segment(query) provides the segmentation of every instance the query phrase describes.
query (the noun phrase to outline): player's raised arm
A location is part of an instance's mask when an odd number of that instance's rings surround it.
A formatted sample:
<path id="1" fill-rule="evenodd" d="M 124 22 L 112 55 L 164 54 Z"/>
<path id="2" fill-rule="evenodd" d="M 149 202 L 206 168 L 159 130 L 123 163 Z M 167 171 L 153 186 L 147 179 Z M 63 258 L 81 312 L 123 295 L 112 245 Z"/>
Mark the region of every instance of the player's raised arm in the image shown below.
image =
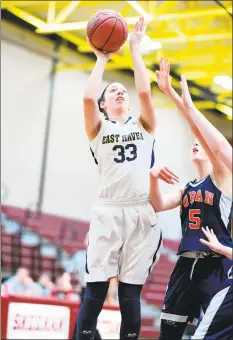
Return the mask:
<path id="1" fill-rule="evenodd" d="M 213 126 L 195 106 L 192 100 L 190 95 L 186 79 L 183 75 L 181 79 L 182 96 L 183 102 L 187 113 L 198 128 L 198 129 L 205 140 L 209 147 L 214 153 L 228 169 L 232 172 L 232 147 L 223 135 Z"/>
<path id="2" fill-rule="evenodd" d="M 104 54 L 104 53 L 100 51 L 95 49 L 92 44 L 88 41 L 93 51 L 97 58 L 96 63 L 89 77 L 85 87 L 83 101 L 84 105 L 84 109 L 85 127 L 88 138 L 91 140 L 95 138 L 99 131 L 101 126 L 101 118 L 98 106 L 98 99 L 101 89 L 102 80 L 105 67 L 112 54 L 113 53 L 108 53 Z"/>
<path id="3" fill-rule="evenodd" d="M 144 18 L 140 18 L 140 19 L 135 25 L 132 33 L 130 39 L 130 47 L 133 59 L 134 67 L 134 73 L 136 88 L 139 97 L 140 103 L 140 114 L 139 121 L 148 132 L 153 134 L 155 130 L 156 126 L 156 119 L 154 111 L 154 108 L 151 96 L 151 89 L 149 76 L 141 55 L 140 50 L 140 43 L 145 35 L 146 25 L 144 21 Z"/>
<path id="4" fill-rule="evenodd" d="M 207 154 L 215 169 L 218 173 L 224 171 L 225 167 L 223 167 L 223 164 L 232 171 L 232 149 L 230 145 L 222 134 L 195 108 L 188 90 L 186 79 L 183 76 L 181 81 L 182 91 L 182 98 L 177 93 L 172 87 L 169 79 L 170 67 L 168 60 L 164 61 L 161 57 L 160 66 L 160 70 L 156 72 L 157 79 L 158 85 L 163 92 L 175 103 L 177 107 L 181 112 L 189 124 L 192 131 L 201 144 Z"/>
<path id="5" fill-rule="evenodd" d="M 152 205 L 156 212 L 164 211 L 173 209 L 179 206 L 181 201 L 182 195 L 182 189 L 178 188 L 171 193 L 167 194 L 162 194 L 160 190 L 159 184 L 159 180 L 163 180 L 165 182 L 169 184 L 174 184 L 175 182 L 179 182 L 179 178 L 170 170 L 166 167 L 161 167 L 155 166 L 157 167 L 152 168 L 150 172 L 150 200 Z"/>

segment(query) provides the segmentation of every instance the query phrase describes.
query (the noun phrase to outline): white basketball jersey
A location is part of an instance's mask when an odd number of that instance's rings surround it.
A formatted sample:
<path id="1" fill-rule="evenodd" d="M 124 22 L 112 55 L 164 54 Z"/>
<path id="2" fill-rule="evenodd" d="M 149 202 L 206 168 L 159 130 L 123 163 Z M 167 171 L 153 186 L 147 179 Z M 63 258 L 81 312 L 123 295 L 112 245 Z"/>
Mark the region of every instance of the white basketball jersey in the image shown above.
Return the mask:
<path id="1" fill-rule="evenodd" d="M 92 154 L 97 165 L 102 179 L 101 189 L 99 195 L 100 198 L 118 200 L 143 199 L 149 197 L 149 171 L 154 162 L 154 137 L 147 132 L 142 126 L 137 119 L 129 117 L 123 126 L 119 122 L 108 120 L 103 121 L 99 134 L 90 142 Z"/>

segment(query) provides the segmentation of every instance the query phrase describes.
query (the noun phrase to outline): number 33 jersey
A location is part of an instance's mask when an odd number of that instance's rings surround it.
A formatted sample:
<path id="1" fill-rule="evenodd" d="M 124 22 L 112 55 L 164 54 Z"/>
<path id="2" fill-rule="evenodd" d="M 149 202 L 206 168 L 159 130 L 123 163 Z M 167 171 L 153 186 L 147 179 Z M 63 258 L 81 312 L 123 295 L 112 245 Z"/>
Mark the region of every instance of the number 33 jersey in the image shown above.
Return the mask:
<path id="1" fill-rule="evenodd" d="M 119 122 L 108 120 L 103 121 L 100 131 L 96 137 L 90 143 L 91 151 L 100 173 L 102 181 L 99 197 L 105 199 L 110 199 L 120 201 L 127 201 L 137 199 L 149 199 L 149 171 L 154 163 L 154 137 L 147 132 L 142 126 L 136 118 L 129 117 L 123 126 Z"/>
<path id="2" fill-rule="evenodd" d="M 179 246 L 178 254 L 185 252 L 194 250 L 199 251 L 211 251 L 208 247 L 204 245 L 200 242 L 200 238 L 206 239 L 206 238 L 201 228 L 207 226 L 214 231 L 219 241 L 225 246 L 232 247 L 231 231 L 232 213 L 232 200 L 223 193 L 217 188 L 209 175 L 205 178 L 198 182 L 194 181 L 188 183 L 184 190 L 181 203 L 181 213 L 180 213 L 182 229 L 182 235 L 183 237 Z"/>

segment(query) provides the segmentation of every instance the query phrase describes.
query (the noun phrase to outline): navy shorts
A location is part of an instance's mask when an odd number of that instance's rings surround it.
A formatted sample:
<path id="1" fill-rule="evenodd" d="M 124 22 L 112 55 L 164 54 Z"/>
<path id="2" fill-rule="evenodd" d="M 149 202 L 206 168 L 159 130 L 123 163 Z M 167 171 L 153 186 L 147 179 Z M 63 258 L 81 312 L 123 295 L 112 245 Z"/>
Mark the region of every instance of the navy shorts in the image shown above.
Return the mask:
<path id="1" fill-rule="evenodd" d="M 201 309 L 205 312 L 213 296 L 220 290 L 223 283 L 228 278 L 227 273 L 233 262 L 224 257 L 210 257 L 195 259 L 180 256 L 170 278 L 165 297 L 161 315 L 161 319 L 168 320 L 165 322 L 173 322 L 190 323 L 196 325 L 200 317 Z"/>
<path id="2" fill-rule="evenodd" d="M 207 310 L 205 314 L 192 339 L 195 340 L 214 340 L 218 339 L 225 340 L 233 340 L 233 323 L 232 319 L 233 313 L 233 300 L 232 284 L 233 280 L 229 278 L 224 283 L 219 292 L 213 297 Z"/>

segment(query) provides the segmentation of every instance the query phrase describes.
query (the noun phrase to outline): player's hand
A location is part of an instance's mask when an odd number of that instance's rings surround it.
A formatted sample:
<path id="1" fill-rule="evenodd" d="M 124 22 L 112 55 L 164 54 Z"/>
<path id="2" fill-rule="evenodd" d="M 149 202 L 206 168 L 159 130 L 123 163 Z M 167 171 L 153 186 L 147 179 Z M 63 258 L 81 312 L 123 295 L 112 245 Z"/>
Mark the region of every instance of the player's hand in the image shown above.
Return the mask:
<path id="1" fill-rule="evenodd" d="M 111 53 L 105 53 L 95 48 L 94 46 L 88 38 L 87 39 L 87 40 L 93 52 L 96 56 L 98 60 L 102 60 L 107 61 L 112 57 L 112 55 L 119 51 L 109 52 Z"/>
<path id="2" fill-rule="evenodd" d="M 135 24 L 132 32 L 130 38 L 129 43 L 131 48 L 136 47 L 134 46 L 138 47 L 140 44 L 144 36 L 146 30 L 147 24 L 146 26 L 145 19 L 142 17 L 140 17 L 139 21 Z"/>
<path id="3" fill-rule="evenodd" d="M 179 177 L 174 174 L 169 168 L 165 166 L 163 167 L 156 166 L 150 170 L 150 175 L 155 178 L 160 179 L 169 184 L 175 184 L 175 182 L 179 183 Z"/>
<path id="4" fill-rule="evenodd" d="M 159 87 L 162 91 L 166 93 L 171 87 L 170 78 L 170 64 L 167 58 L 164 62 L 164 58 L 162 57 L 161 56 L 160 63 L 160 68 L 159 72 L 157 69 L 156 74 L 157 82 Z"/>
<path id="5" fill-rule="evenodd" d="M 207 239 L 208 240 L 200 239 L 200 242 L 208 247 L 213 251 L 217 253 L 221 253 L 222 245 L 218 240 L 218 239 L 215 234 L 213 230 L 208 228 L 208 226 L 207 225 L 205 230 L 202 226 L 202 230 L 205 235 Z"/>
<path id="6" fill-rule="evenodd" d="M 186 78 L 183 74 L 181 77 L 180 85 L 181 83 L 182 94 L 181 96 L 185 107 L 188 108 L 188 107 L 192 107 L 194 106 L 189 90 Z"/>

